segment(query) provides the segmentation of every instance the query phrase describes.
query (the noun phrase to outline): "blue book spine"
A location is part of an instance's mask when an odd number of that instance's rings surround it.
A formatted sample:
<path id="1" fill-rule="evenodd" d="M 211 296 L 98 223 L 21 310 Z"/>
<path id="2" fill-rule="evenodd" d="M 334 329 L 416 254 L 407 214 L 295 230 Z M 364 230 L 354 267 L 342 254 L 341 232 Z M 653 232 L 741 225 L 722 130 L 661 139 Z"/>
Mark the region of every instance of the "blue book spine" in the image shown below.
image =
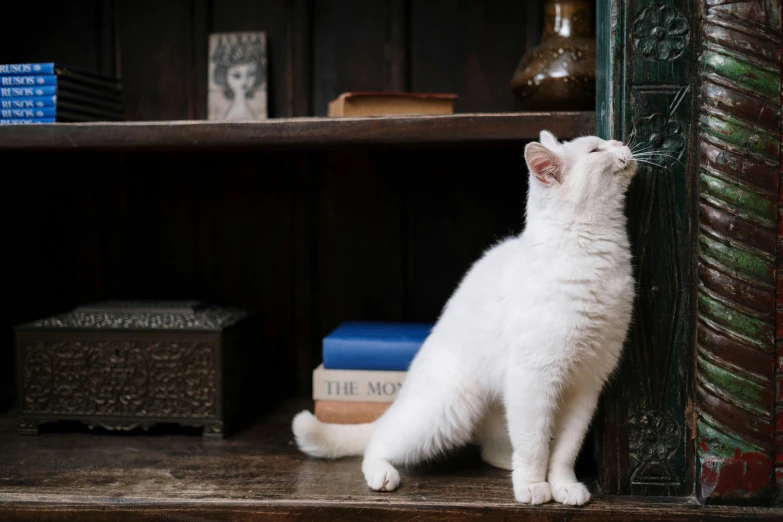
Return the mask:
<path id="1" fill-rule="evenodd" d="M 433 324 L 401 323 L 345 322 L 323 339 L 322 350 L 324 368 L 329 369 L 384 371 L 407 371 L 410 364 L 431 330 Z"/>
<path id="2" fill-rule="evenodd" d="M 33 76 L 4 76 L 0 75 L 0 86 L 7 87 L 31 87 L 49 85 L 57 85 L 57 76 L 53 75 Z"/>
<path id="3" fill-rule="evenodd" d="M 56 107 L 56 96 L 47 96 L 43 97 L 17 98 L 0 98 L 0 109 L 36 109 L 46 107 Z"/>
<path id="4" fill-rule="evenodd" d="M 0 75 L 50 75 L 55 73 L 55 63 L 22 63 L 20 64 L 0 64 Z"/>
<path id="5" fill-rule="evenodd" d="M 49 117 L 47 118 L 28 118 L 6 119 L 0 119 L 0 125 L 19 125 L 32 124 L 55 123 L 55 117 Z"/>
<path id="6" fill-rule="evenodd" d="M 25 98 L 45 96 L 52 96 L 56 94 L 57 90 L 57 86 L 44 85 L 46 86 L 30 87 L 0 87 L 0 98 Z"/>
<path id="7" fill-rule="evenodd" d="M 37 118 L 56 117 L 56 107 L 44 107 L 46 108 L 34 109 L 0 109 L 0 117 L 9 119 L 12 118 Z"/>

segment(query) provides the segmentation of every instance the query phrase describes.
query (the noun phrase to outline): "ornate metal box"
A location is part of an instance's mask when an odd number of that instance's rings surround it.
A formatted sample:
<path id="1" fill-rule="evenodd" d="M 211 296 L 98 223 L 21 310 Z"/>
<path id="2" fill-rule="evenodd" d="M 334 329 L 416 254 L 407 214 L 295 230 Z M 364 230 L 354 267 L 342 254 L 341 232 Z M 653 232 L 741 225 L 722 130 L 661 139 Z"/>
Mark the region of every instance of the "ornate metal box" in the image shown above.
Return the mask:
<path id="1" fill-rule="evenodd" d="M 249 388 L 259 336 L 257 314 L 234 308 L 214 307 L 198 301 L 159 302 L 106 301 L 16 327 L 17 393 L 20 433 L 37 434 L 40 424 L 62 420 L 78 420 L 92 427 L 99 426 L 114 430 L 147 429 L 153 424 L 166 423 L 203 427 L 203 435 L 224 437 L 229 423 L 250 410 L 240 400 L 253 394 Z"/>

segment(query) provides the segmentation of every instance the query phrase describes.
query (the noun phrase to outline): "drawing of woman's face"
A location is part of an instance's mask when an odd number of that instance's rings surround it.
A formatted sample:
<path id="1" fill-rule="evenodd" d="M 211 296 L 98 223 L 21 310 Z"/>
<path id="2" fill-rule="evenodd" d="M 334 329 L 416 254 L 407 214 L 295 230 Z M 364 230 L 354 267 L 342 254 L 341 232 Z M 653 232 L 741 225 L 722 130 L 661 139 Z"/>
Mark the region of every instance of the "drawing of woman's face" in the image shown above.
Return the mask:
<path id="1" fill-rule="evenodd" d="M 257 68 L 255 64 L 249 63 L 251 64 L 239 64 L 231 66 L 228 69 L 226 79 L 228 86 L 236 93 L 248 93 L 252 88 L 256 80 L 256 76 L 258 73 Z"/>

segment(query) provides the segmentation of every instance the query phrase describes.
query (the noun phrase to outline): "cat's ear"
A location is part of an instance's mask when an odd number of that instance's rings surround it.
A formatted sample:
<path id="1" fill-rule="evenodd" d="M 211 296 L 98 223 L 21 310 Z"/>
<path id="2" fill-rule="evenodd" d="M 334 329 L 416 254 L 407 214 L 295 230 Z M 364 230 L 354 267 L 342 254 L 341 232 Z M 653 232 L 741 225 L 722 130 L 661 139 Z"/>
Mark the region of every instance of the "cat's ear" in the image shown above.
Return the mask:
<path id="1" fill-rule="evenodd" d="M 540 143 L 549 149 L 553 151 L 557 151 L 559 144 L 557 140 L 554 135 L 550 132 L 546 130 L 542 130 L 540 133 L 540 140 L 539 138 Z"/>
<path id="2" fill-rule="evenodd" d="M 526 145 L 524 154 L 526 162 L 531 173 L 535 175 L 538 180 L 545 185 L 559 184 L 561 180 L 562 169 L 562 165 L 560 160 L 556 153 L 538 142 L 531 142 Z"/>

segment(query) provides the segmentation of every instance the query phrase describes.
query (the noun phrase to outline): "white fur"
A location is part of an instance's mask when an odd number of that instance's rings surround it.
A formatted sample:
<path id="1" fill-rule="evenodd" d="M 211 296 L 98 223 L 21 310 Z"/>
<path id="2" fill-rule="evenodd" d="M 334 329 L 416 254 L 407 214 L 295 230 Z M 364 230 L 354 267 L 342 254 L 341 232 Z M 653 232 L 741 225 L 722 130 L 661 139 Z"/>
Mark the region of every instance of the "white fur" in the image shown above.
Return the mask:
<path id="1" fill-rule="evenodd" d="M 337 426 L 321 423 L 307 411 L 299 413 L 292 424 L 296 440 L 303 453 L 319 457 L 364 456 L 362 469 L 370 489 L 390 492 L 398 487 L 401 478 L 394 466 L 416 464 L 473 441 L 481 444 L 483 460 L 494 466 L 511 470 L 514 494 L 518 502 L 538 504 L 553 500 L 579 506 L 591 498 L 586 487 L 577 481 L 573 467 L 603 386 L 617 364 L 631 319 L 634 285 L 624 209 L 625 193 L 637 167 L 629 149 L 621 143 L 588 136 L 560 144 L 548 131 L 541 132 L 541 143 L 529 143 L 524 153 L 531 172 L 524 232 L 492 247 L 471 267 L 444 308 L 432 331 L 414 359 L 397 399 L 374 424 Z"/>

